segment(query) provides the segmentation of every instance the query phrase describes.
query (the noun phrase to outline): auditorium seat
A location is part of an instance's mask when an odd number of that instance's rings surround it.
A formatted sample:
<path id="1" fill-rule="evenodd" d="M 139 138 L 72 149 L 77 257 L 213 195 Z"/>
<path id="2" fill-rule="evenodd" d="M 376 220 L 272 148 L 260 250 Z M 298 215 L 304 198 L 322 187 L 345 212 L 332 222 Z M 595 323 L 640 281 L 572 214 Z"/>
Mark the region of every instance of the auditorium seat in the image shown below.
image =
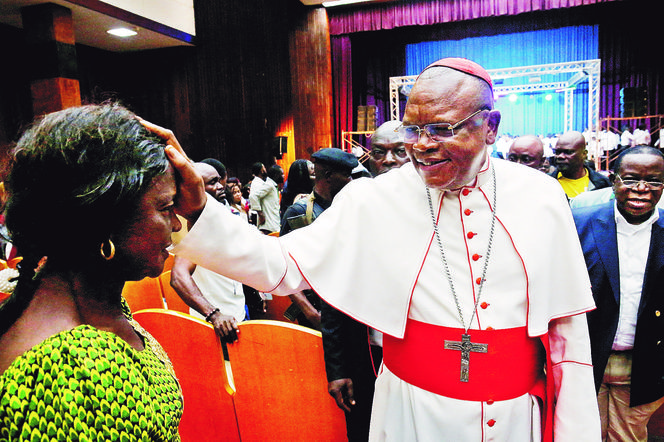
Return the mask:
<path id="1" fill-rule="evenodd" d="M 284 315 L 285 310 L 290 306 L 292 302 L 288 296 L 278 296 L 272 295 L 272 299 L 267 301 L 266 302 L 266 312 L 261 319 L 266 319 L 270 320 L 281 321 L 295 324 L 298 322 L 287 319 Z"/>
<path id="2" fill-rule="evenodd" d="M 137 281 L 127 281 L 122 291 L 122 295 L 127 302 L 132 312 L 145 309 L 156 308 L 162 309 L 165 308 L 163 298 L 161 286 L 158 278 L 144 278 L 143 280 Z"/>
<path id="3" fill-rule="evenodd" d="M 235 415 L 232 397 L 232 390 L 227 380 L 221 344 L 212 326 L 203 321 L 184 313 L 168 310 L 151 309 L 134 312 L 134 317 L 162 346 L 169 356 L 182 389 L 184 400 L 184 411 L 179 429 L 182 442 L 229 442 L 240 441 Z"/>
<path id="4" fill-rule="evenodd" d="M 188 305 L 182 300 L 175 290 L 170 284 L 171 274 L 171 270 L 164 272 L 159 276 L 160 285 L 166 306 L 167 309 L 181 312 L 185 313 L 189 313 L 190 309 Z"/>
<path id="5" fill-rule="evenodd" d="M 298 442 L 321 441 L 330 442 L 347 440 L 344 415 L 327 391 L 321 333 L 298 325 L 278 321 L 258 320 L 239 323 L 239 340 L 227 346 L 236 393 L 234 399 L 239 430 L 243 441 L 281 441 Z"/>

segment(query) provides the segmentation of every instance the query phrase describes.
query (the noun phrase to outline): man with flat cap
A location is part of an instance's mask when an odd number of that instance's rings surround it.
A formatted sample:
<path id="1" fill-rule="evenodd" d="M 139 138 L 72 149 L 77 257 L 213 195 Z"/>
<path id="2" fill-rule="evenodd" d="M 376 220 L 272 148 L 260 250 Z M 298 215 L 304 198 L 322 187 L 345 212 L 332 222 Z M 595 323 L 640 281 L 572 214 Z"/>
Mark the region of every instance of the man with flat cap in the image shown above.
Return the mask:
<path id="1" fill-rule="evenodd" d="M 313 153 L 310 158 L 314 164 L 314 188 L 311 194 L 297 201 L 287 208 L 282 218 L 280 236 L 283 236 L 295 229 L 311 224 L 320 214 L 330 206 L 336 194 L 347 184 L 351 181 L 351 172 L 358 164 L 358 160 L 354 155 L 337 148 L 324 148 Z M 286 315 L 291 318 L 295 318 L 300 325 L 321 331 L 320 297 L 312 290 L 306 290 L 301 292 L 289 295 L 293 304 L 286 310 Z"/>
<path id="2" fill-rule="evenodd" d="M 489 157 L 487 147 L 494 144 L 501 114 L 494 109 L 491 79 L 483 68 L 470 60 L 449 58 L 431 64 L 417 78 L 405 109 L 401 131 L 411 163 L 372 179 L 353 181 L 337 194 L 333 204 L 310 225 L 279 238 L 263 237 L 238 221 L 212 201 L 203 199 L 199 183 L 186 158 L 169 148 L 168 152 L 182 177 L 178 210 L 195 224 L 174 252 L 268 293 L 287 294 L 310 287 L 332 306 L 382 332 L 384 357 L 376 385 L 370 429 L 371 441 L 552 441 L 595 441 L 600 439 L 599 413 L 595 396 L 586 313 L 594 308 L 589 279 L 571 213 L 560 185 L 538 171 Z M 399 235 L 398 245 L 384 238 Z"/>

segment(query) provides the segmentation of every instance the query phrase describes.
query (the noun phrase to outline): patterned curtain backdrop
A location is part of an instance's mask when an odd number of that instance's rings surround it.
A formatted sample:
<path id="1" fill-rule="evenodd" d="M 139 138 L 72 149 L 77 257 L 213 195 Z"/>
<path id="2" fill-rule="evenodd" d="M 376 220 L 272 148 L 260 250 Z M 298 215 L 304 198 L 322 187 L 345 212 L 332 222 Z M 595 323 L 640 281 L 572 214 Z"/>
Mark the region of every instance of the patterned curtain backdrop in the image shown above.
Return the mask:
<path id="1" fill-rule="evenodd" d="M 575 26 L 555 29 L 468 38 L 458 40 L 432 41 L 406 45 L 406 75 L 416 75 L 430 63 L 444 57 L 463 57 L 477 62 L 487 69 L 507 68 L 592 59 L 598 59 L 598 26 Z M 544 135 L 561 133 L 564 129 L 564 93 L 551 90 L 540 92 L 497 97 L 496 108 L 501 111 L 502 119 L 500 132 L 505 134 L 520 135 L 529 134 Z M 580 82 L 574 94 L 574 117 L 572 129 L 582 131 L 588 126 L 588 83 Z M 557 75 L 544 75 L 506 79 L 500 83 L 504 86 L 528 84 L 529 81 L 536 80 L 541 83 L 567 81 L 573 73 Z"/>
<path id="2" fill-rule="evenodd" d="M 611 2 L 623 0 L 434 0 L 424 1 L 405 0 L 385 3 L 364 8 L 339 10 L 330 13 L 330 35 L 337 35 L 365 31 L 371 31 L 389 29 L 405 26 L 428 25 L 481 18 L 514 15 L 529 12 L 542 11 Z"/>

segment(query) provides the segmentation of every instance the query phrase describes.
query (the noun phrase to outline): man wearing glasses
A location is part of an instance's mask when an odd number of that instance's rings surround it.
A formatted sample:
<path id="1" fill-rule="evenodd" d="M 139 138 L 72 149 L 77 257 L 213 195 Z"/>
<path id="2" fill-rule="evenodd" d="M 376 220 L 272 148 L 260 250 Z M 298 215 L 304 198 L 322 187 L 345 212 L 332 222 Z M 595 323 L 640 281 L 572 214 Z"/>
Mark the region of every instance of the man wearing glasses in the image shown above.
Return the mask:
<path id="1" fill-rule="evenodd" d="M 615 176 L 613 186 L 616 200 L 600 205 L 572 210 L 584 253 L 597 309 L 588 314 L 595 382 L 601 416 L 603 440 L 647 441 L 647 422 L 664 401 L 664 278 L 664 218 L 661 210 L 656 207 L 664 188 L 664 156 L 656 149 L 644 145 L 626 149 L 615 162 Z"/>
<path id="2" fill-rule="evenodd" d="M 512 143 L 507 154 L 507 158 L 509 161 L 519 163 L 538 170 L 545 171 L 545 161 L 543 143 L 540 138 L 534 135 L 524 135 L 516 138 Z"/>
<path id="3" fill-rule="evenodd" d="M 373 176 L 377 176 L 395 168 L 398 168 L 409 161 L 409 159 L 404 145 L 403 136 L 394 129 L 400 128 L 401 122 L 396 120 L 392 120 L 384 123 L 375 130 L 371 137 L 371 150 L 369 153 L 369 162 L 370 170 Z"/>
<path id="4" fill-rule="evenodd" d="M 332 204 L 314 223 L 278 238 L 260 236 L 222 211 L 212 200 L 203 205 L 193 189 L 196 184 L 185 160 L 173 161 L 183 178 L 181 203 L 180 210 L 196 223 L 174 252 L 262 291 L 283 295 L 311 287 L 330 305 L 383 333 L 383 362 L 376 382 L 369 441 L 474 441 L 493 440 L 515 442 L 556 441 L 599 441 L 600 425 L 593 382 L 586 312 L 594 308 L 589 280 L 568 202 L 560 186 L 538 171 L 489 157 L 487 148 L 495 142 L 501 113 L 493 109 L 492 79 L 484 68 L 466 59 L 446 58 L 433 63 L 420 74 L 412 89 L 400 129 L 410 163 L 372 179 L 353 181 L 341 190 Z"/>
<path id="5" fill-rule="evenodd" d="M 584 164 L 587 158 L 586 140 L 582 133 L 577 131 L 572 131 L 564 133 L 560 136 L 554 149 L 555 161 L 556 168 L 549 174 L 558 180 L 569 199 L 576 197 L 584 192 L 611 186 L 609 179 L 603 175 L 591 169 Z"/>

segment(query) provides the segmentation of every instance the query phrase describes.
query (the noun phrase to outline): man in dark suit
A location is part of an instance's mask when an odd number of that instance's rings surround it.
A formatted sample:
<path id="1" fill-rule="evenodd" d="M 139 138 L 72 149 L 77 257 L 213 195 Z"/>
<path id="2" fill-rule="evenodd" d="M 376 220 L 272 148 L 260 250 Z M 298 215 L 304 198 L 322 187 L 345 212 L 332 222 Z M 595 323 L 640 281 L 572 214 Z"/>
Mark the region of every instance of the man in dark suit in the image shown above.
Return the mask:
<path id="1" fill-rule="evenodd" d="M 589 272 L 596 309 L 588 314 L 594 375 L 602 423 L 603 440 L 632 441 L 647 441 L 647 423 L 651 416 L 664 401 L 664 218 L 664 212 L 656 208 L 664 187 L 664 156 L 656 149 L 644 146 L 638 146 L 626 150 L 616 161 L 614 182 L 615 202 L 573 210 L 574 217 Z"/>

